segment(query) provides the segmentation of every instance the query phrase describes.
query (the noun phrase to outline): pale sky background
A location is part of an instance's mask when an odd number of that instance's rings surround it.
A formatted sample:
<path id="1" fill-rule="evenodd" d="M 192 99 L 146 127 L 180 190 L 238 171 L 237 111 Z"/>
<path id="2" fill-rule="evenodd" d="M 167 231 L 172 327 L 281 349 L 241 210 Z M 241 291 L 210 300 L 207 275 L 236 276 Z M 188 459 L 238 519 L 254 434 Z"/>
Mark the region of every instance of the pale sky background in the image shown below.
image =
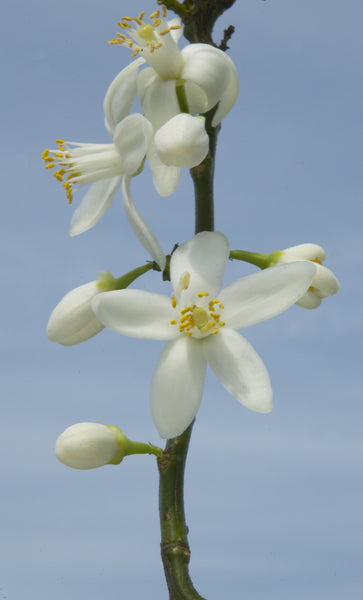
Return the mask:
<path id="1" fill-rule="evenodd" d="M 362 308 L 362 32 L 363 4 L 358 0 L 238 0 L 219 22 L 215 40 L 229 23 L 237 26 L 228 51 L 237 65 L 242 89 L 237 105 L 223 123 L 217 158 L 216 187 L 216 228 L 229 236 L 231 247 L 266 252 L 309 241 L 323 245 L 328 255 L 326 263 L 340 279 L 342 291 L 311 312 L 295 306 L 279 317 L 246 330 L 244 334 L 266 362 L 274 390 L 274 412 L 265 416 L 247 411 L 223 389 L 212 373 L 208 374 L 203 402 L 194 429 L 186 476 L 186 507 L 192 553 L 191 574 L 198 591 L 207 599 L 354 600 L 361 598 L 363 580 L 362 551 Z M 70 470 L 56 461 L 53 448 L 57 436 L 72 423 L 86 420 L 119 425 L 130 438 L 161 444 L 148 409 L 148 386 L 162 343 L 127 339 L 107 330 L 80 346 L 65 348 L 48 342 L 44 331 L 50 311 L 67 291 L 91 280 L 104 268 L 118 276 L 149 259 L 127 225 L 119 192 L 111 208 L 94 229 L 72 240 L 67 234 L 72 211 L 59 184 L 44 169 L 39 154 L 58 137 L 83 142 L 108 142 L 103 124 L 102 99 L 111 79 L 129 62 L 129 51 L 107 45 L 121 16 L 155 10 L 152 2 L 73 0 L 58 2 L 13 0 L 3 5 L 0 40 L 2 61 L 1 127 L 2 199 L 2 327 L 1 510 L 0 600 L 168 599 L 159 553 L 159 527 L 157 509 L 157 470 L 152 456 L 130 457 L 119 466 L 84 472 Z M 158 198 L 147 168 L 133 185 L 135 204 L 153 228 L 166 252 L 193 235 L 193 194 L 188 172 L 172 198 Z M 169 284 L 160 282 L 156 273 L 148 273 L 133 286 L 170 293 Z M 234 261 L 227 269 L 226 282 L 254 271 L 250 266 Z M 76 207 L 83 192 L 73 198 Z"/>

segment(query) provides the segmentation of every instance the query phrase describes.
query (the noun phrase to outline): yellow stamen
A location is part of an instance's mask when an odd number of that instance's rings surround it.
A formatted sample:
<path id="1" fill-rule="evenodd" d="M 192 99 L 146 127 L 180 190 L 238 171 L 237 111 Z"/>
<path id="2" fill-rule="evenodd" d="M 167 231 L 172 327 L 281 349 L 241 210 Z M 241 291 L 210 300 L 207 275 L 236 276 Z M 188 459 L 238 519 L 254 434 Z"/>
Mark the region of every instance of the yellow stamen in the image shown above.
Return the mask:
<path id="1" fill-rule="evenodd" d="M 167 16 L 167 10 L 165 6 L 165 5 L 162 4 L 161 6 L 162 12 L 163 17 L 166 18 Z"/>
<path id="2" fill-rule="evenodd" d="M 177 323 L 178 322 L 174 319 L 170 321 L 171 326 L 172 325 L 176 325 Z"/>
<path id="3" fill-rule="evenodd" d="M 171 298 L 172 307 L 175 308 L 176 308 L 177 303 L 176 299 L 174 295 L 172 295 Z"/>

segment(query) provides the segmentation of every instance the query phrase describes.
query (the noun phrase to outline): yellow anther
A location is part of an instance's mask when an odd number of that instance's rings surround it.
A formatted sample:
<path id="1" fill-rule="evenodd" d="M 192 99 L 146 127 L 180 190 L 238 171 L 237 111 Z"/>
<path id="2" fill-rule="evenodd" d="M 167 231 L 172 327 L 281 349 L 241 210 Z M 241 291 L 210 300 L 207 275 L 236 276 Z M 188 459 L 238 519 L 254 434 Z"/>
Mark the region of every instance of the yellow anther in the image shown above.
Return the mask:
<path id="1" fill-rule="evenodd" d="M 133 58 L 140 52 L 140 48 L 138 47 L 136 47 L 131 54 L 131 58 Z"/>
<path id="2" fill-rule="evenodd" d="M 173 25 L 169 27 L 169 31 L 173 30 L 177 30 L 181 28 L 181 25 Z"/>
<path id="3" fill-rule="evenodd" d="M 165 35 L 170 32 L 170 28 L 169 28 L 167 29 L 166 29 L 161 32 L 159 32 L 159 34 L 160 36 Z"/>
<path id="4" fill-rule="evenodd" d="M 155 11 L 149 15 L 150 20 L 152 20 L 158 18 L 159 18 L 160 12 L 160 10 L 157 10 Z M 139 18 L 143 18 L 141 17 L 139 16 Z"/>
<path id="5" fill-rule="evenodd" d="M 63 140 L 61 139 L 57 139 L 55 140 L 57 144 L 61 144 L 63 145 L 67 143 Z"/>
<path id="6" fill-rule="evenodd" d="M 159 26 L 161 24 L 162 20 L 160 18 L 156 18 L 153 23 L 153 25 L 155 28 Z"/>
<path id="7" fill-rule="evenodd" d="M 200 292 L 197 294 L 200 298 L 208 296 L 210 294 L 206 291 L 204 292 Z"/>
<path id="8" fill-rule="evenodd" d="M 144 9 L 143 12 L 142 10 L 138 17 L 138 20 L 141 20 L 141 22 L 145 14 L 145 13 Z M 155 11 L 158 12 L 160 11 Z"/>
<path id="9" fill-rule="evenodd" d="M 173 308 L 176 308 L 177 303 L 176 299 L 174 295 L 171 296 L 171 301 Z"/>
<path id="10" fill-rule="evenodd" d="M 167 10 L 165 6 L 166 5 L 161 5 L 162 13 L 162 14 L 164 18 L 167 17 Z"/>
<path id="11" fill-rule="evenodd" d="M 54 162 L 52 162 L 45 165 L 46 170 L 47 169 L 51 169 L 55 167 L 55 166 Z"/>
<path id="12" fill-rule="evenodd" d="M 224 309 L 224 305 L 221 303 L 220 302 L 219 307 L 220 309 Z"/>
<path id="13" fill-rule="evenodd" d="M 49 149 L 45 149 L 41 155 L 41 158 L 45 160 L 48 156 L 49 157 L 50 150 Z"/>
<path id="14" fill-rule="evenodd" d="M 219 324 L 220 327 L 224 327 L 225 326 L 225 322 L 224 321 L 220 321 Z"/>
<path id="15" fill-rule="evenodd" d="M 160 43 L 156 44 L 155 43 L 154 50 L 160 49 L 158 48 L 162 47 L 162 44 Z"/>
<path id="16" fill-rule="evenodd" d="M 65 172 L 65 170 L 66 169 L 62 168 L 57 171 L 58 172 L 53 173 L 53 175 L 58 181 L 63 182 L 63 176 Z"/>
<path id="17" fill-rule="evenodd" d="M 171 326 L 172 325 L 176 325 L 177 323 L 178 322 L 174 319 L 170 321 Z"/>
<path id="18" fill-rule="evenodd" d="M 218 333 L 218 329 L 214 329 L 212 333 L 213 334 L 217 334 Z"/>
<path id="19" fill-rule="evenodd" d="M 186 307 L 180 311 L 183 316 L 186 313 L 191 311 L 193 309 L 189 306 Z"/>
<path id="20" fill-rule="evenodd" d="M 46 163 L 54 162 L 54 157 L 53 157 L 47 156 L 49 157 L 43 157 L 43 159 L 45 162 Z"/>

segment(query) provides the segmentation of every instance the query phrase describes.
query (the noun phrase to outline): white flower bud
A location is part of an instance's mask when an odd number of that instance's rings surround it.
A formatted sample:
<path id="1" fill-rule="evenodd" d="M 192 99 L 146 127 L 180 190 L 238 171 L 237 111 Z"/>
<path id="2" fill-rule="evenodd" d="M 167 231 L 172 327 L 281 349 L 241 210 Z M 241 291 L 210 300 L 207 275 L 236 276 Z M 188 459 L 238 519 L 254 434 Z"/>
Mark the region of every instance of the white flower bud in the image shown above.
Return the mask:
<path id="1" fill-rule="evenodd" d="M 181 113 L 172 118 L 163 125 L 156 133 L 154 139 L 156 149 L 159 156 L 163 163 L 169 166 L 184 167 L 191 168 L 201 163 L 207 154 L 209 147 L 209 138 L 205 130 L 205 119 L 202 117 L 196 117 L 185 113 Z"/>
<path id="2" fill-rule="evenodd" d="M 309 289 L 300 299 L 296 304 L 302 307 L 310 309 L 317 308 L 321 303 L 322 299 L 330 295 L 336 294 L 340 289 L 340 285 L 337 279 L 331 270 L 322 265 L 322 263 L 326 257 L 324 249 L 319 245 L 307 243 L 288 248 L 282 251 L 275 264 L 282 263 L 286 263 L 303 260 L 314 262 L 316 269 L 316 273 Z"/>
<path id="3" fill-rule="evenodd" d="M 104 327 L 96 317 L 91 307 L 91 301 L 101 290 L 97 287 L 98 281 L 93 281 L 76 288 L 65 295 L 53 311 L 49 319 L 46 331 L 49 340 L 66 346 L 80 343 L 98 334 Z"/>
<path id="4" fill-rule="evenodd" d="M 117 464 L 122 460 L 123 456 L 120 439 L 122 443 L 124 437 L 121 431 L 113 427 L 95 423 L 84 422 L 75 424 L 69 427 L 58 437 L 55 448 L 55 453 L 58 460 L 67 466 L 72 468 L 84 470 L 100 467 L 110 463 Z"/>

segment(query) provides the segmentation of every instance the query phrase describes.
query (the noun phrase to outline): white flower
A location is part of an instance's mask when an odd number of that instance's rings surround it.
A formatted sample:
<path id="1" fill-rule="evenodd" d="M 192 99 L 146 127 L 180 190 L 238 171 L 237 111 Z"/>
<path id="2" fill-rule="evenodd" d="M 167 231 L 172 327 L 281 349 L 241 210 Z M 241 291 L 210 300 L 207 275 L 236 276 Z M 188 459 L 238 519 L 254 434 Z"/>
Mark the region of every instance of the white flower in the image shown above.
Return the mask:
<path id="1" fill-rule="evenodd" d="M 307 261 L 277 266 L 235 281 L 219 293 L 224 270 L 229 254 L 229 245 L 226 237 L 220 233 L 202 232 L 176 249 L 171 258 L 170 273 L 174 292 L 171 297 L 139 290 L 126 290 L 106 292 L 94 298 L 92 307 L 100 321 L 115 331 L 128 336 L 159 340 L 168 340 L 161 354 L 154 373 L 151 386 L 151 410 L 154 421 L 161 437 L 170 438 L 181 434 L 193 420 L 201 403 L 207 361 L 226 389 L 244 405 L 257 412 L 269 412 L 272 407 L 272 395 L 269 377 L 264 364 L 248 342 L 235 331 L 275 316 L 294 304 L 305 292 L 314 277 L 316 267 Z"/>
<path id="2" fill-rule="evenodd" d="M 42 155 L 48 169 L 54 168 L 57 164 L 60 168 L 53 175 L 63 183 L 69 202 L 72 203 L 74 187 L 80 188 L 88 184 L 92 184 L 79 206 L 75 211 L 71 222 L 70 231 L 71 236 L 77 235 L 93 227 L 103 215 L 109 207 L 117 190 L 121 184 L 124 173 L 132 177 L 140 168 L 153 135 L 152 127 L 148 120 L 140 114 L 132 114 L 117 123 L 112 132 L 113 143 L 107 144 L 87 144 L 68 142 L 61 140 L 57 140 L 58 150 L 45 150 Z"/>
<path id="3" fill-rule="evenodd" d="M 67 293 L 53 310 L 49 319 L 46 331 L 47 336 L 49 340 L 67 346 L 78 344 L 98 334 L 104 327 L 97 318 L 92 309 L 91 304 L 92 299 L 101 292 L 98 286 L 99 281 L 93 281 L 76 288 Z"/>
<path id="4" fill-rule="evenodd" d="M 83 422 L 85 423 L 78 423 L 67 428 L 58 438 L 56 442 L 55 451 L 56 456 L 59 461 L 67 466 L 72 468 L 85 470 L 99 467 L 109 464 L 118 464 L 122 459 L 124 455 L 123 450 L 124 442 L 122 432 L 117 428 L 96 423 Z"/>
<path id="5" fill-rule="evenodd" d="M 322 265 L 326 257 L 326 253 L 322 247 L 315 244 L 307 243 L 291 247 L 284 250 L 280 253 L 276 253 L 277 257 L 273 264 L 285 264 L 294 261 L 312 261 L 316 267 L 316 273 L 307 292 L 295 303 L 300 306 L 309 309 L 317 308 L 320 305 L 323 298 L 336 294 L 340 289 L 340 285 L 337 279 L 331 270 Z"/>
<path id="6" fill-rule="evenodd" d="M 212 121 L 212 126 L 217 126 L 232 108 L 238 96 L 239 88 L 238 76 L 233 61 L 226 53 L 208 44 L 189 44 L 180 51 L 176 43 L 181 34 L 180 19 L 166 20 L 166 10 L 163 6 L 161 12 L 157 11 L 150 15 L 151 23 L 144 22 L 144 11 L 137 18 L 124 17 L 119 24 L 123 31 L 109 43 L 125 45 L 132 50 L 132 57 L 139 55 L 136 60 L 119 74 L 111 84 L 104 101 L 106 127 L 111 131 L 119 119 L 132 104 L 132 98 L 138 94 L 144 115 L 152 124 L 155 133 L 168 121 L 181 112 L 180 101 L 180 93 L 185 93 L 185 106 L 182 110 L 194 114 L 204 114 L 219 103 Z M 155 187 L 161 196 L 169 195 L 177 188 L 181 171 L 174 166 L 165 165 L 160 158 L 155 147 L 151 144 L 148 151 L 148 162 L 152 170 Z M 138 69 L 146 62 L 151 66 L 137 73 Z"/>

